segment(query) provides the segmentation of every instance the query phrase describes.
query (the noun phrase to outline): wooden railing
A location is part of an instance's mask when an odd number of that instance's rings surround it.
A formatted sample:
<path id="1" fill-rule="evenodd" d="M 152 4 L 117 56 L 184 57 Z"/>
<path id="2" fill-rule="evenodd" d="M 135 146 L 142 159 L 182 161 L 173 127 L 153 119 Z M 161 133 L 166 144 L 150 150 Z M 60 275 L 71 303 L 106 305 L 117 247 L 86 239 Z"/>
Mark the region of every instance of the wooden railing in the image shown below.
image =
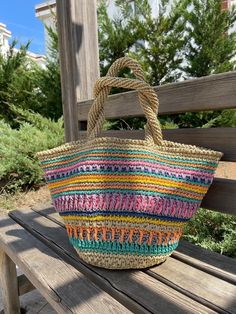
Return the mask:
<path id="1" fill-rule="evenodd" d="M 192 80 L 155 87 L 160 102 L 159 115 L 212 110 L 229 109 L 236 108 L 236 72 L 227 72 L 229 73 L 220 74 Z M 178 142 L 206 147 L 212 149 L 222 151 L 224 155 L 221 160 L 226 161 L 236 162 L 236 128 L 192 128 L 163 130 L 163 134 L 165 139 Z M 215 179 L 209 191 L 203 201 L 202 206 L 211 209 L 227 213 L 236 213 L 236 180 L 215 178 Z M 115 118 L 138 117 L 143 116 L 138 100 L 137 92 L 131 91 L 110 96 L 105 105 L 105 114 L 107 118 Z M 86 136 L 82 130 L 86 129 L 86 124 L 87 116 L 93 100 L 93 99 L 77 103 L 78 111 L 78 119 L 80 127 L 80 136 Z M 109 136 L 132 138 L 143 138 L 144 134 L 143 130 L 121 130 L 117 131 L 107 131 L 102 135 Z"/>

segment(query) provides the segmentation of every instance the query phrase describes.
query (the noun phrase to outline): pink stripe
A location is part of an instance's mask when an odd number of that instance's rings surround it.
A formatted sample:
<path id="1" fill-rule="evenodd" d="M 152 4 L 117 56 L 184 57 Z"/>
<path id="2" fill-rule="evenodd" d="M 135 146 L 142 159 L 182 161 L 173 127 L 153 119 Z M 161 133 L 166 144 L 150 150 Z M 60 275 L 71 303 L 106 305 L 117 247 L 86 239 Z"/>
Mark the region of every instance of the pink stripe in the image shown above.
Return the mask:
<path id="1" fill-rule="evenodd" d="M 72 196 L 68 195 L 62 196 L 55 199 L 53 201 L 55 207 L 58 212 L 71 211 L 79 211 L 90 212 L 99 210 L 102 214 L 103 211 L 113 211 L 128 212 L 143 212 L 151 214 L 157 214 L 172 217 L 191 218 L 196 211 L 201 202 L 197 203 L 186 202 L 178 200 L 168 199 L 159 197 L 138 195 L 127 195 L 115 193 L 111 195 L 106 193 L 104 194 L 82 195 L 76 195 Z"/>
<path id="2" fill-rule="evenodd" d="M 84 162 L 79 162 L 75 165 L 68 167 L 58 168 L 53 170 L 47 171 L 48 170 L 45 171 L 47 176 L 50 175 L 63 172 L 69 172 L 74 169 L 77 169 L 78 167 L 91 166 L 104 165 L 108 165 L 112 167 L 115 166 L 128 166 L 133 167 L 133 166 L 149 168 L 149 170 L 154 169 L 163 170 L 168 171 L 174 173 L 179 173 L 189 175 L 198 175 L 199 177 L 199 173 L 200 171 L 200 175 L 211 179 L 212 175 L 213 174 L 205 172 L 201 169 L 197 170 L 190 170 L 174 168 L 176 166 L 166 166 L 162 164 L 155 164 L 150 162 L 122 161 L 91 161 L 86 161 Z"/>

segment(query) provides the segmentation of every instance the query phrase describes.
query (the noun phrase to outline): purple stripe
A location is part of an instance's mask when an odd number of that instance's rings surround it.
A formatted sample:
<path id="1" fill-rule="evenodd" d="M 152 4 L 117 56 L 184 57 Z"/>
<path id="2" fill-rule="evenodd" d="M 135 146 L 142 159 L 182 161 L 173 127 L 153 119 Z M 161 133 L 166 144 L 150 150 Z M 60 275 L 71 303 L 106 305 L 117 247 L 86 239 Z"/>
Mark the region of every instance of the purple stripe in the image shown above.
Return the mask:
<path id="1" fill-rule="evenodd" d="M 109 194 L 108 192 L 103 194 L 81 195 L 66 195 L 53 199 L 54 205 L 58 212 L 73 211 L 82 211 L 86 212 L 99 211 L 106 211 L 135 212 L 144 212 L 150 214 L 157 214 L 165 216 L 175 217 L 182 218 L 190 218 L 193 216 L 200 204 L 201 203 L 195 203 L 178 200 L 156 196 L 132 195 L 126 195 L 118 193 Z"/>
<path id="2" fill-rule="evenodd" d="M 110 163 L 102 161 L 104 162 L 98 162 L 89 164 L 88 162 L 79 163 L 70 167 L 59 168 L 52 171 L 45 171 L 47 180 L 51 180 L 55 175 L 65 176 L 69 176 L 75 172 L 85 174 L 86 172 L 97 171 L 106 171 L 109 167 L 109 170 L 115 172 L 120 173 L 118 172 L 125 171 L 131 173 L 134 171 L 139 171 L 144 173 L 156 173 L 165 175 L 166 172 L 170 176 L 175 175 L 177 178 L 180 174 L 184 180 L 186 177 L 190 177 L 190 181 L 193 177 L 197 177 L 199 181 L 200 180 L 212 179 L 213 175 L 202 170 L 197 171 L 193 170 L 188 170 L 150 163 L 136 162 L 122 162 L 122 164 L 118 164 L 114 161 Z"/>

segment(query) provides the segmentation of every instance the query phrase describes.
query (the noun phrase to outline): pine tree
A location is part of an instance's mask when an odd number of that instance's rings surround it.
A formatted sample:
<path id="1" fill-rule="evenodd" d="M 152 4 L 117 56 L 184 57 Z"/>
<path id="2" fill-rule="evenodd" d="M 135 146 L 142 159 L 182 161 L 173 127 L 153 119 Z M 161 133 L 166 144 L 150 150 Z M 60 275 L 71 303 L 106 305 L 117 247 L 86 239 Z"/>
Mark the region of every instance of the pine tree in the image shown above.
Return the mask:
<path id="1" fill-rule="evenodd" d="M 38 95 L 39 100 L 40 98 L 40 104 L 38 108 L 34 108 L 35 111 L 38 112 L 44 116 L 50 118 L 54 120 L 58 120 L 63 114 L 62 107 L 62 99 L 61 90 L 60 73 L 59 52 L 58 39 L 58 35 L 56 31 L 51 27 L 46 26 L 49 37 L 49 53 L 46 64 L 46 68 L 38 68 L 37 73 Z"/>
<path id="2" fill-rule="evenodd" d="M 225 72 L 233 70 L 235 67 L 236 41 L 236 33 L 231 30 L 232 26 L 236 21 L 236 11 L 234 6 L 226 10 L 222 10 L 222 6 L 221 1 L 211 0 L 186 0 L 187 5 L 185 13 L 186 25 L 186 34 L 187 44 L 185 52 L 186 66 L 183 67 L 187 77 L 199 77 L 209 75 L 215 73 Z"/>
<path id="3" fill-rule="evenodd" d="M 17 52 L 15 48 L 17 44 L 17 40 L 13 40 L 12 44 L 10 46 L 9 50 L 6 55 L 0 54 L 0 117 L 12 125 L 16 125 L 14 121 L 15 115 L 14 111 L 11 109 L 11 105 L 15 105 L 21 108 L 30 108 L 30 106 L 38 101 L 36 95 L 34 91 L 36 87 L 34 77 L 35 72 L 30 61 L 27 57 L 27 52 L 30 43 L 25 44 L 27 45 L 22 45 Z"/>
<path id="4" fill-rule="evenodd" d="M 107 1 L 103 0 L 99 3 L 98 12 L 98 25 L 99 33 L 98 31 L 99 41 L 99 50 L 100 62 L 101 76 L 105 75 L 107 71 L 110 66 L 115 60 L 128 54 L 134 47 L 137 42 L 140 38 L 139 30 L 133 22 L 133 13 L 129 6 L 125 5 L 126 1 L 116 1 L 116 13 L 114 17 L 109 16 L 108 9 L 108 5 Z"/>
<path id="5" fill-rule="evenodd" d="M 141 33 L 141 40 L 136 48 L 136 52 L 132 55 L 141 61 L 144 68 L 149 74 L 148 81 L 153 85 L 159 85 L 164 83 L 176 81 L 180 77 L 181 73 L 179 69 L 183 61 L 182 51 L 185 44 L 184 32 L 185 26 L 183 16 L 184 7 L 181 1 L 160 0 L 156 17 L 154 14 L 148 0 L 138 0 L 135 2 L 136 14 L 136 19 L 135 23 Z"/>

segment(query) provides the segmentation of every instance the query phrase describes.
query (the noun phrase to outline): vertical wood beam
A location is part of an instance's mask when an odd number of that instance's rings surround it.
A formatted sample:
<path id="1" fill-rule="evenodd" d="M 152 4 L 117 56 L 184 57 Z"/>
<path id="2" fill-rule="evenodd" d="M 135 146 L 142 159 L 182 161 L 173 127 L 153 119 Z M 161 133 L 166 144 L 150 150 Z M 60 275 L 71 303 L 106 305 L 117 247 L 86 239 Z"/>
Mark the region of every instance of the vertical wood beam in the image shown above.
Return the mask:
<path id="1" fill-rule="evenodd" d="M 63 110 L 65 129 L 65 141 L 78 140 L 78 113 L 76 105 L 78 101 L 92 98 L 92 92 L 94 83 L 99 76 L 99 60 L 98 37 L 96 0 L 56 0 L 59 40 L 60 60 Z"/>
<path id="2" fill-rule="evenodd" d="M 2 293 L 3 302 L 4 314 L 20 314 L 20 304 L 18 292 L 18 282 L 17 277 L 16 266 L 13 262 L 8 256 L 5 252 L 1 251 L 0 255 L 1 263 L 0 268 L 1 276 L 0 274 L 1 279 L 1 283 Z"/>

